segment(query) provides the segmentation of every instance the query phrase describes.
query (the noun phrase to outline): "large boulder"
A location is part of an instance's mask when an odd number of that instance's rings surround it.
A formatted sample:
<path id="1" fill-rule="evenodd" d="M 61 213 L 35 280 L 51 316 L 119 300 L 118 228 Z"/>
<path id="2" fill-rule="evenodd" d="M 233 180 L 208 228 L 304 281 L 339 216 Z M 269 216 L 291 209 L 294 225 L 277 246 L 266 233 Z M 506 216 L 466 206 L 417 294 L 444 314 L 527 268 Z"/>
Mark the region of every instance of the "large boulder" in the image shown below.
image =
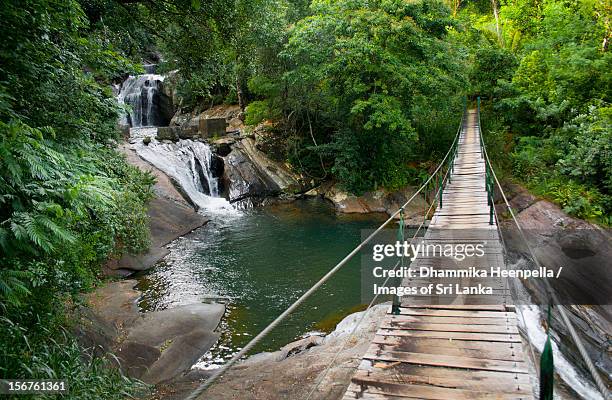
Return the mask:
<path id="1" fill-rule="evenodd" d="M 77 310 L 78 323 L 74 329 L 81 343 L 89 348 L 97 350 L 100 355 L 110 352 L 116 356 L 114 359 L 126 374 L 152 384 L 173 379 L 189 371 L 192 365 L 215 344 L 219 336 L 217 328 L 225 311 L 225 305 L 217 303 L 202 303 L 190 304 L 154 312 L 140 313 L 136 302 L 142 294 L 134 288 L 137 283 L 134 279 L 109 283 L 84 296 L 84 305 Z"/>
<path id="2" fill-rule="evenodd" d="M 170 380 L 189 370 L 194 363 L 215 344 L 220 334 L 216 329 L 225 311 L 225 306 L 221 304 L 207 304 L 201 303 L 182 306 L 155 312 L 143 314 L 130 329 L 126 338 L 117 348 L 117 356 L 122 363 L 123 368 L 132 376 L 153 384 Z"/>
<path id="3" fill-rule="evenodd" d="M 396 212 L 414 194 L 416 189 L 412 187 L 408 187 L 395 191 L 379 190 L 367 192 L 360 196 L 350 194 L 333 184 L 326 184 L 315 190 L 306 194 L 311 195 L 320 195 L 333 203 L 338 212 L 347 213 L 386 213 L 390 215 Z M 417 195 L 405 209 L 405 217 L 408 219 L 416 219 L 421 218 L 429 207 L 423 195 Z"/>
<path id="4" fill-rule="evenodd" d="M 555 271 L 564 267 L 558 279 L 548 279 L 551 285 L 568 312 L 570 319 L 582 338 L 588 352 L 604 377 L 609 377 L 612 372 L 612 350 L 609 345 L 612 341 L 612 276 L 612 233 L 588 222 L 568 216 L 559 207 L 545 200 L 538 200 L 517 214 L 517 219 L 524 232 L 531 248 L 542 266 Z M 586 371 L 585 365 L 566 327 L 553 307 L 552 318 L 553 334 L 561 349 L 570 362 L 581 370 Z M 502 230 L 511 259 L 515 260 L 531 260 L 530 252 L 520 234 L 514 226 L 512 221 L 504 221 Z M 546 304 L 549 299 L 545 284 L 542 279 L 531 279 L 523 281 L 535 304 Z M 518 191 L 517 195 L 523 198 L 510 201 L 517 206 L 526 204 L 524 191 Z M 546 306 L 541 306 L 541 315 L 546 315 Z"/>
<path id="5" fill-rule="evenodd" d="M 286 193 L 290 194 L 299 192 L 304 189 L 299 176 L 293 173 L 283 164 L 273 161 L 256 148 L 254 139 L 244 138 L 234 144 L 228 155 L 224 157 L 224 169 L 223 178 L 225 186 L 228 190 L 228 198 L 231 203 L 246 200 L 258 204 L 268 197 Z"/>
<path id="6" fill-rule="evenodd" d="M 155 126 L 167 126 L 170 122 L 174 114 L 175 110 L 172 98 L 167 95 L 164 91 L 165 82 L 161 82 L 157 85 L 159 85 L 160 90 L 154 92 L 152 99 L 153 104 L 153 108 L 157 112 L 152 112 L 150 116 L 151 120 L 148 124 Z M 143 98 L 145 96 L 143 93 Z"/>

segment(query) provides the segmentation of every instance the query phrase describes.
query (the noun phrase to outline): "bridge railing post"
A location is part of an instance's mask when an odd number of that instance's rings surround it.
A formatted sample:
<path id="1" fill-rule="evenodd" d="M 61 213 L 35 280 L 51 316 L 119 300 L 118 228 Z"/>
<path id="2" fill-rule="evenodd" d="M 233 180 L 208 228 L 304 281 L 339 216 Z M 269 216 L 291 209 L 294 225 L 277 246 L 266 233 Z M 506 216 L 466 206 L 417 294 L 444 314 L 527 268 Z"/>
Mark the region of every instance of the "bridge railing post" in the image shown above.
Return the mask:
<path id="1" fill-rule="evenodd" d="M 439 203 L 439 207 L 442 208 L 443 206 L 443 181 L 441 176 L 439 176 L 438 179 L 438 187 Z"/>
<path id="2" fill-rule="evenodd" d="M 489 225 L 493 225 L 494 223 L 494 203 L 492 194 L 490 194 L 489 197 L 490 197 L 489 206 L 490 207 L 489 214 L 490 214 Z"/>

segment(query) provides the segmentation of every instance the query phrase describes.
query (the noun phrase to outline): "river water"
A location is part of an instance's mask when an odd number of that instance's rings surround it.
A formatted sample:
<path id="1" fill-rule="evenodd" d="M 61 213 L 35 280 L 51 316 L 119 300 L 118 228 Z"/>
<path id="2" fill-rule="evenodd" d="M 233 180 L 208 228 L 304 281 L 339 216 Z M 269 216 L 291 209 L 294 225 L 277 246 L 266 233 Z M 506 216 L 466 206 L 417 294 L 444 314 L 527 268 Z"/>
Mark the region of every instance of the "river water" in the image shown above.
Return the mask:
<path id="1" fill-rule="evenodd" d="M 196 367 L 213 368 L 222 364 L 268 324 L 360 242 L 361 230 L 376 228 L 385 217 L 338 214 L 327 201 L 312 199 L 230 213 L 215 217 L 205 226 L 170 244 L 171 253 L 149 273 L 139 278 L 139 288 L 144 294 L 140 302 L 143 311 L 158 310 L 201 301 L 224 301 L 229 305 L 222 324 L 221 339 Z M 359 257 L 355 258 L 325 285 L 291 317 L 256 348 L 254 352 L 273 351 L 309 332 L 332 330 L 342 317 L 357 310 L 361 306 Z"/>

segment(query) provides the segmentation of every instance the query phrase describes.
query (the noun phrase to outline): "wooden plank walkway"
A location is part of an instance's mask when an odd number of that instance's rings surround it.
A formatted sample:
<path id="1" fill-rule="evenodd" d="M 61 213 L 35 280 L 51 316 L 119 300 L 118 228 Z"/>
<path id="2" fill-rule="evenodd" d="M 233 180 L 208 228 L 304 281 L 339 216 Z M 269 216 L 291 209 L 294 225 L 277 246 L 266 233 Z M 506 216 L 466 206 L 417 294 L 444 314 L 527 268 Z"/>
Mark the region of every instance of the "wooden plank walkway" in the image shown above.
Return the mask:
<path id="1" fill-rule="evenodd" d="M 528 373 L 528 367 L 517 326 L 517 319 L 514 307 L 508 304 L 509 293 L 503 279 L 482 278 L 479 282 L 493 287 L 493 295 L 449 296 L 430 297 L 404 296 L 401 301 L 400 316 L 387 313 L 352 379 L 343 399 L 434 399 L 438 400 L 483 399 L 533 399 L 533 392 Z M 485 165 L 480 149 L 478 119 L 475 110 L 469 110 L 460 137 L 451 182 L 447 183 L 443 192 L 443 208 L 439 206 L 421 243 L 485 243 L 485 257 L 472 257 L 449 263 L 449 257 L 435 257 L 417 258 L 410 267 L 431 266 L 442 269 L 473 267 L 477 269 L 504 265 L 503 254 L 496 226 L 489 224 L 489 209 L 485 187 Z M 457 278 L 407 278 L 402 282 L 402 286 L 457 282 Z M 469 278 L 469 285 L 479 283 L 477 278 Z"/>

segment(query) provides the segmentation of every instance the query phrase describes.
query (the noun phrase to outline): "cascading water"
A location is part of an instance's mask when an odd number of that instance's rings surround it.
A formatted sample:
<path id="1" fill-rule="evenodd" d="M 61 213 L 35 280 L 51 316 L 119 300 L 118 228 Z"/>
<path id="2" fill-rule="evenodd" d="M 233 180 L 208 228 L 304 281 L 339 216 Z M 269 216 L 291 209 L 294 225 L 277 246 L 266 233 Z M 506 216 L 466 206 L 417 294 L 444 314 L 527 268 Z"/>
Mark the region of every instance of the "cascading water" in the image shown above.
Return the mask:
<path id="1" fill-rule="evenodd" d="M 153 139 L 149 145 L 145 145 L 139 140 L 133 145 L 138 155 L 168 175 L 175 183 L 179 185 L 183 192 L 196 207 L 208 211 L 235 211 L 226 199 L 220 196 L 220 185 L 219 178 L 220 172 L 215 166 L 215 157 L 209 145 L 201 142 L 189 140 L 181 140 L 176 143 L 161 143 Z M 138 133 L 146 135 L 147 129 L 141 129 Z"/>
<path id="2" fill-rule="evenodd" d="M 164 79 L 163 75 L 149 74 L 143 74 L 145 75 L 131 76 L 123 83 L 118 98 L 118 103 L 129 105 L 131 109 L 123 117 L 123 123 L 133 127 L 159 126 L 164 124 L 164 117 L 161 112 L 161 86 Z"/>
<path id="3" fill-rule="evenodd" d="M 183 193 L 194 206 L 201 210 L 217 212 L 237 212 L 225 198 L 221 197 L 221 184 L 219 180 L 223 167 L 222 161 L 213 154 L 209 145 L 198 141 L 188 140 L 180 140 L 176 143 L 162 143 L 156 140 L 157 126 L 167 125 L 169 118 L 163 115 L 163 108 L 160 103 L 164 98 L 161 88 L 164 76 L 149 73 L 138 76 L 131 76 L 123 83 L 118 98 L 119 103 L 131 105 L 131 110 L 128 114 L 123 116 L 122 123 L 130 126 L 131 147 L 136 151 L 138 155 L 165 173 L 179 186 Z M 150 142 L 147 146 L 142 142 L 145 137 L 150 137 Z M 152 67 L 146 70 L 153 72 Z"/>
<path id="4" fill-rule="evenodd" d="M 541 323 L 542 319 L 538 306 L 531 304 L 532 302 L 530 295 L 524 286 L 519 282 L 513 288 L 513 294 L 519 318 L 519 325 L 536 352 L 541 352 L 544 347 L 547 335 Z M 595 400 L 604 400 L 597 389 L 568 359 L 561 351 L 556 342 L 552 339 L 552 344 L 554 356 L 555 372 L 559 374 L 565 383 L 571 387 L 582 399 Z M 519 270 L 525 268 L 525 260 L 523 259 L 507 267 L 512 270 Z M 532 383 L 536 389 L 539 385 L 537 373 L 532 371 Z"/>

